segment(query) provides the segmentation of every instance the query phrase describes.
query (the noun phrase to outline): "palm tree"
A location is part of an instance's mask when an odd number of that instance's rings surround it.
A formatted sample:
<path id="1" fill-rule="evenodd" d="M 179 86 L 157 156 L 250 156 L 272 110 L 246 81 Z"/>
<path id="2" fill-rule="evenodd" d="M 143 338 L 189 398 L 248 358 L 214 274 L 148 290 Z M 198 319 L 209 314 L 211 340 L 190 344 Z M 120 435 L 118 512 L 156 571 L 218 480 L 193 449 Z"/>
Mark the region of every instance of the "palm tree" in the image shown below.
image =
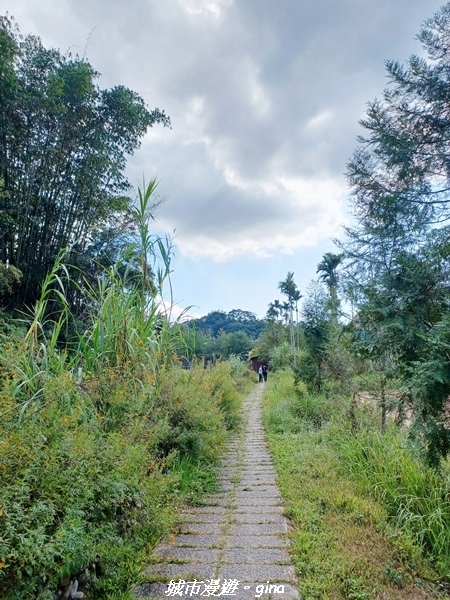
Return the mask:
<path id="1" fill-rule="evenodd" d="M 338 277 L 337 268 L 343 260 L 345 254 L 336 254 L 329 252 L 324 254 L 321 262 L 317 266 L 317 273 L 320 273 L 319 278 L 326 284 L 329 289 L 331 302 L 331 309 L 333 314 L 337 319 L 337 306 L 338 308 L 337 293 Z"/>
<path id="2" fill-rule="evenodd" d="M 281 304 L 281 313 L 283 316 L 286 325 L 289 325 L 290 321 L 290 313 L 291 307 L 289 302 L 286 301 Z"/>
<path id="3" fill-rule="evenodd" d="M 322 261 L 318 264 L 316 273 L 320 273 L 320 279 L 325 282 L 329 289 L 331 294 L 333 290 L 335 290 L 337 286 L 338 281 L 337 268 L 342 261 L 344 257 L 343 253 L 339 254 L 335 254 L 328 252 L 324 254 Z"/>
<path id="4" fill-rule="evenodd" d="M 278 287 L 280 289 L 281 293 L 287 296 L 288 300 L 285 304 L 287 313 L 289 317 L 290 337 L 294 361 L 294 367 L 296 364 L 296 352 L 294 335 L 293 314 L 294 302 L 296 307 L 301 295 L 294 281 L 294 272 L 288 272 L 286 279 L 283 281 L 279 282 Z M 298 316 L 298 309 L 297 314 Z"/>
<path id="5" fill-rule="evenodd" d="M 266 319 L 270 321 L 274 321 L 278 319 L 279 313 L 278 309 L 275 305 L 275 303 L 269 303 L 268 308 L 266 315 Z"/>
<path id="6" fill-rule="evenodd" d="M 276 299 L 273 304 L 274 308 L 277 312 L 278 313 L 278 317 L 282 317 L 283 310 L 283 306 L 282 305 L 278 299 Z"/>
<path id="7" fill-rule="evenodd" d="M 298 303 L 302 296 L 300 292 L 300 290 L 296 289 L 294 294 L 293 295 L 293 301 L 295 302 L 296 318 L 296 331 L 297 335 L 296 344 L 297 348 L 299 348 L 299 333 L 298 322 L 299 324 L 298 315 Z"/>

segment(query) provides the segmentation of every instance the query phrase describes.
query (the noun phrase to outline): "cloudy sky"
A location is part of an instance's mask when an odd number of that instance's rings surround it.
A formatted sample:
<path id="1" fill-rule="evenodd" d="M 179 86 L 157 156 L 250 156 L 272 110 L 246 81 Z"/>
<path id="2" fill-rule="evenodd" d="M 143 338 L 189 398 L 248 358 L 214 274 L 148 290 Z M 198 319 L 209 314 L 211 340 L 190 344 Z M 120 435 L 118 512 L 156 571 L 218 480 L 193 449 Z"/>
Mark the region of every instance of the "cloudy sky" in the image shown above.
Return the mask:
<path id="1" fill-rule="evenodd" d="M 176 303 L 183 308 L 192 305 L 191 314 L 205 314 L 212 310 L 245 309 L 264 317 L 268 303 L 279 297 L 277 285 L 291 271 L 302 293 L 316 274 L 316 266 L 326 251 L 336 251 L 332 238 L 341 236 L 341 224 L 348 222 L 345 166 L 354 149 L 367 102 L 380 95 L 387 83 L 383 61 L 392 58 L 402 61 L 423 49 L 415 39 L 422 23 L 445 2 L 427 0 L 127 0 L 0 0 L 1 14 L 13 14 L 22 32 L 39 35 L 45 45 L 85 56 L 101 74 L 98 84 L 102 89 L 122 84 L 141 94 L 149 108 L 163 108 L 172 120 L 172 130 L 158 126 L 148 132 L 139 151 L 129 160 L 128 175 L 133 184 L 157 178 L 159 194 L 165 198 L 157 219 L 158 230 L 174 234 L 175 252 L 172 280 Z"/>

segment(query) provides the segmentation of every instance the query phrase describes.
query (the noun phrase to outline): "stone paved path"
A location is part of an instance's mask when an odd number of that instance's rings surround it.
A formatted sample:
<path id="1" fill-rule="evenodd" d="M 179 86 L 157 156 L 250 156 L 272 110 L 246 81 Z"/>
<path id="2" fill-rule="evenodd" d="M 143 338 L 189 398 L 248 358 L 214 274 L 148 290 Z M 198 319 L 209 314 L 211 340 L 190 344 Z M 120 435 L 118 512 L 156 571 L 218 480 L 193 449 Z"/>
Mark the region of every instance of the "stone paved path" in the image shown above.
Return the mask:
<path id="1" fill-rule="evenodd" d="M 154 550 L 154 556 L 162 561 L 147 568 L 146 575 L 155 582 L 142 584 L 134 590 L 137 598 L 190 597 L 200 600 L 209 596 L 239 600 L 254 598 L 288 600 L 301 599 L 296 587 L 295 573 L 287 549 L 288 521 L 284 516 L 272 461 L 265 442 L 261 418 L 261 400 L 263 385 L 257 384 L 244 403 L 243 414 L 247 416 L 246 426 L 241 437 L 233 440 L 223 461 L 220 476 L 220 492 L 207 498 L 204 506 L 192 508 L 183 514 L 183 522 L 180 534 L 160 545 Z M 170 580 L 180 582 L 178 588 L 168 586 Z"/>

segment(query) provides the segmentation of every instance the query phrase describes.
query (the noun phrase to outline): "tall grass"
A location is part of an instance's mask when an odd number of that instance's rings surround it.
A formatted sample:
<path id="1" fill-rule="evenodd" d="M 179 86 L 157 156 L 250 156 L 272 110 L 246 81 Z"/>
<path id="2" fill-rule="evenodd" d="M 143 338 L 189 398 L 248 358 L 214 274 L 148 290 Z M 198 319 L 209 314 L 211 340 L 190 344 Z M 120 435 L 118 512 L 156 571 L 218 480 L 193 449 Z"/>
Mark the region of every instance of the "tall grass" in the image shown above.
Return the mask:
<path id="1" fill-rule="evenodd" d="M 141 289 L 130 288 L 126 270 L 124 275 L 120 275 L 120 265 L 115 265 L 99 280 L 97 290 L 90 287 L 86 295 L 89 308 L 88 317 L 85 321 L 85 330 L 79 336 L 78 356 L 80 365 L 87 374 L 108 367 L 123 366 L 133 364 L 133 368 L 138 364 L 154 370 L 156 369 L 155 358 L 159 358 L 164 341 L 161 331 L 167 324 L 158 311 L 159 305 L 152 299 L 146 302 L 145 311 L 142 310 Z"/>
<path id="2" fill-rule="evenodd" d="M 196 497 L 211 484 L 213 468 L 229 430 L 238 424 L 240 398 L 232 372 L 236 366 L 223 364 L 205 370 L 202 364 L 186 372 L 179 366 L 173 346 L 177 330 L 161 311 L 162 286 L 170 271 L 170 247 L 141 228 L 148 221 L 152 186 L 141 194 L 137 213 L 140 238 L 118 264 L 103 273 L 96 286 L 83 287 L 86 309 L 84 327 L 69 345 L 63 346 L 61 334 L 73 321 L 65 295 L 68 273 L 60 257 L 44 282 L 41 296 L 31 314 L 28 331 L 19 343 L 6 346 L 0 355 L 0 596 L 9 600 L 50 600 L 64 581 L 82 575 L 83 589 L 93 597 L 125 597 L 128 586 L 136 581 L 147 551 L 173 524 L 178 505 L 187 497 Z M 133 267 L 136 254 L 140 270 Z"/>
<path id="3" fill-rule="evenodd" d="M 383 502 L 395 524 L 412 534 L 422 547 L 432 558 L 442 573 L 450 573 L 450 479 L 424 465 L 409 446 L 406 433 L 393 428 L 383 435 L 374 429 L 360 431 L 357 435 L 343 434 L 337 446 L 347 472 L 371 494 Z"/>
<path id="4" fill-rule="evenodd" d="M 38 406 L 44 394 L 44 388 L 50 378 L 63 372 L 70 366 L 67 354 L 60 351 L 58 343 L 62 331 L 67 324 L 69 312 L 65 294 L 64 278 L 68 277 L 67 269 L 62 262 L 65 252 L 60 252 L 52 269 L 43 281 L 41 295 L 34 308 L 20 321 L 27 325 L 26 332 L 19 344 L 18 350 L 10 344 L 4 345 L 9 351 L 15 353 L 15 362 L 8 386 L 10 402 L 6 412 L 13 412 L 22 417 L 27 408 Z M 0 365 L 5 358 L 0 355 Z"/>
<path id="5" fill-rule="evenodd" d="M 279 374 L 267 391 L 267 407 L 265 413 L 265 424 L 268 430 L 274 434 L 290 433 L 308 435 L 313 431 L 318 444 L 325 445 L 336 456 L 342 475 L 351 478 L 367 496 L 371 496 L 384 506 L 393 527 L 404 532 L 422 551 L 445 580 L 450 580 L 450 466 L 448 461 L 443 464 L 443 471 L 439 473 L 426 466 L 410 442 L 406 431 L 391 424 L 384 435 L 380 433 L 370 414 L 370 407 L 364 406 L 350 409 L 350 399 L 337 396 L 326 397 L 308 389 L 302 381 L 295 383 L 291 373 L 286 371 Z"/>

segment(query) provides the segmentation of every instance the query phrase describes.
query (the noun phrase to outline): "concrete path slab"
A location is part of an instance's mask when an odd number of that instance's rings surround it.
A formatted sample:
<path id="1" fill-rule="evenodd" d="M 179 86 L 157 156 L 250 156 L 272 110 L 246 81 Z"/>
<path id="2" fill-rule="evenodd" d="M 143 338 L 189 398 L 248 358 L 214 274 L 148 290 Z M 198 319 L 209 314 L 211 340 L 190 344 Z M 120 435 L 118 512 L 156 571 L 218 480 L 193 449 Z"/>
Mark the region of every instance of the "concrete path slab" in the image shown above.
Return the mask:
<path id="1" fill-rule="evenodd" d="M 154 550 L 153 562 L 143 575 L 149 581 L 134 588 L 135 598 L 155 599 L 173 597 L 203 598 L 207 596 L 225 596 L 240 600 L 255 599 L 302 600 L 296 586 L 295 570 L 289 556 L 288 521 L 284 515 L 271 457 L 265 441 L 261 417 L 261 401 L 263 385 L 257 384 L 244 403 L 243 413 L 247 420 L 241 436 L 230 442 L 226 455 L 222 461 L 218 493 L 204 498 L 202 506 L 190 508 L 183 512 L 178 534 L 165 541 Z"/>

